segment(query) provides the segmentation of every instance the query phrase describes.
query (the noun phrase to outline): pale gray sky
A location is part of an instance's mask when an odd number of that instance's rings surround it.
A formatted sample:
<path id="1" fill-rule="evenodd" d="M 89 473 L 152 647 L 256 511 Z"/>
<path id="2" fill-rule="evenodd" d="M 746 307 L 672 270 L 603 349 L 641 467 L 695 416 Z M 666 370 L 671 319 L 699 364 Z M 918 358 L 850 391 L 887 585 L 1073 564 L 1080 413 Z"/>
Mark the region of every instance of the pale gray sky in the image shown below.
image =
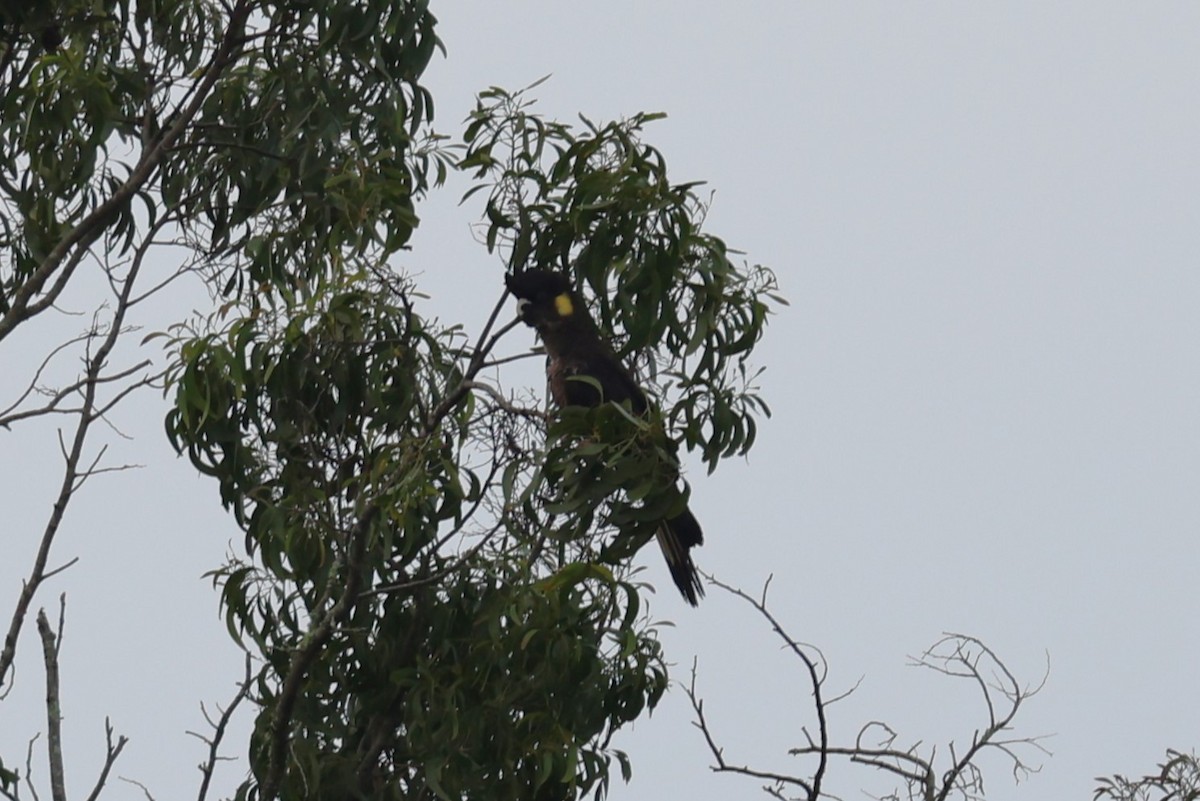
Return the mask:
<path id="1" fill-rule="evenodd" d="M 516 88 L 552 72 L 536 93 L 547 116 L 604 119 L 649 109 L 670 114 L 649 131 L 679 181 L 705 179 L 716 193 L 708 229 L 777 272 L 791 306 L 774 320 L 758 356 L 774 413 L 748 462 L 693 473 L 693 507 L 709 535 L 697 562 L 726 581 L 754 589 L 773 572 L 773 610 L 797 637 L 820 646 L 832 664 L 831 689 L 865 679 L 856 694 L 831 709 L 833 733 L 845 740 L 869 718 L 889 720 L 908 741 L 966 740 L 983 711 L 967 689 L 903 666 L 945 629 L 978 635 L 997 650 L 1019 676 L 1037 682 L 1051 653 L 1050 682 L 1018 719 L 1020 734 L 1054 733 L 1043 773 L 1014 789 L 1003 761 L 988 761 L 990 798 L 1089 798 L 1095 775 L 1148 772 L 1166 749 L 1200 746 L 1196 577 L 1200 520 L 1200 6 L 1182 3 L 861 4 L 666 2 L 591 4 L 544 2 L 434 4 L 449 57 L 429 69 L 441 130 L 455 133 L 475 91 L 493 84 Z M 239 664 L 201 574 L 238 535 L 214 506 L 216 494 L 161 443 L 161 408 L 147 396 L 120 455 L 150 467 L 98 483 L 72 511 L 58 554 L 84 559 L 42 598 L 71 593 L 64 661 L 69 749 L 79 758 L 77 793 L 100 762 L 104 714 L 133 739 L 117 772 L 147 783 L 161 800 L 191 793 L 200 750 L 181 731 L 202 726 L 194 702 L 227 698 Z M 804 773 L 785 753 L 811 719 L 806 680 L 747 607 L 714 590 L 698 610 L 687 609 L 665 586 L 654 611 L 678 622 L 664 637 L 680 679 L 695 654 L 709 713 L 731 760 Z M 623 741 L 634 762 L 634 783 L 613 786 L 614 799 L 759 797 L 756 782 L 708 773 L 709 758 L 679 692 Z M 425 274 L 439 314 L 477 327 L 500 288 L 501 267 L 472 242 L 466 227 L 476 208 L 457 209 L 454 189 L 428 203 L 405 267 Z M 46 442 L 6 434 L 0 479 L 33 500 L 56 467 L 13 458 Z M 0 747 L 11 756 L 41 719 L 35 693 L 30 706 L 5 705 Z M 866 774 L 835 763 L 828 780 L 849 799 L 858 787 L 882 788 Z M 6 606 L 26 561 L 20 547 L 0 567 Z M 28 531 L 43 514 L 30 502 L 12 531 Z M 140 798 L 137 788 L 116 785 L 106 799 Z M 40 667 L 25 661 L 20 681 L 40 681 Z M 235 785 L 241 768 L 227 768 L 222 787 Z"/>
<path id="2" fill-rule="evenodd" d="M 699 561 L 728 581 L 752 588 L 774 572 L 774 610 L 796 636 L 822 647 L 833 665 L 833 687 L 866 677 L 855 697 L 832 708 L 836 731 L 847 737 L 864 720 L 881 716 L 913 740 L 935 741 L 981 718 L 970 693 L 902 665 L 945 629 L 979 635 L 1020 675 L 1036 682 L 1051 653 L 1050 683 L 1018 719 L 1025 734 L 1056 733 L 1043 773 L 1013 790 L 1003 763 L 991 762 L 991 798 L 1088 798 L 1097 774 L 1149 771 L 1164 749 L 1200 746 L 1200 643 L 1195 587 L 1200 513 L 1200 7 L 1189 4 L 1044 3 L 968 4 L 661 3 L 617 4 L 591 15 L 574 3 L 457 4 L 440 12 L 450 58 L 430 73 L 444 119 L 460 116 L 478 84 L 521 85 L 552 71 L 538 92 L 549 115 L 615 116 L 647 108 L 671 115 L 651 130 L 679 180 L 707 179 L 716 193 L 709 228 L 777 272 L 792 306 L 776 319 L 759 353 L 774 414 L 748 464 L 694 477 L 695 508 L 710 535 Z M 679 623 L 666 642 L 681 666 L 699 654 L 702 686 L 731 758 L 783 770 L 809 716 L 803 678 L 746 608 L 715 592 L 698 611 L 659 605 Z M 686 700 L 678 693 L 630 739 L 636 781 L 617 798 L 746 797 L 755 783 L 708 775 L 700 736 L 687 725 Z M 422 235 L 432 246 L 455 232 L 430 225 Z M 834 787 L 859 787 L 843 768 Z M 473 270 L 491 266 L 464 250 Z"/>

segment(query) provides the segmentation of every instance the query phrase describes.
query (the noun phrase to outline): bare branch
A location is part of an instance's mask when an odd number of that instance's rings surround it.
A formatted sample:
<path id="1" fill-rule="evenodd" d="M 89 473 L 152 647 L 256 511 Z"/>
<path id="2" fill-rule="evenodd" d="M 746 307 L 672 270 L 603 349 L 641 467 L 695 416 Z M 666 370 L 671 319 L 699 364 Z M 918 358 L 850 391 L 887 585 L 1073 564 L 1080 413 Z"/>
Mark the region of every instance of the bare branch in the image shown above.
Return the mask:
<path id="1" fill-rule="evenodd" d="M 826 708 L 837 702 L 847 698 L 860 688 L 865 678 L 865 674 L 859 677 L 847 690 L 833 697 L 826 699 L 825 704 Z"/>
<path id="2" fill-rule="evenodd" d="M 16 409 L 32 394 L 36 392 L 46 394 L 44 390 L 40 390 L 38 386 L 40 378 L 54 357 L 66 349 L 89 338 L 92 334 L 86 333 L 67 340 L 52 349 L 40 364 L 26 389 L 11 405 L 0 411 L 0 427 L 8 428 L 10 424 L 24 416 L 33 416 L 28 414 L 14 416 L 9 414 Z M 78 384 L 57 391 L 50 395 L 52 400 L 45 406 L 46 412 L 53 410 L 66 395 L 78 389 Z"/>
<path id="3" fill-rule="evenodd" d="M 251 685 L 252 676 L 250 655 L 246 654 L 244 677 L 235 696 L 229 704 L 222 712 L 214 727 L 213 737 L 207 739 L 201 738 L 210 746 L 207 760 L 199 766 L 203 777 L 199 790 L 197 801 L 205 801 L 209 790 L 211 779 L 217 763 L 220 759 L 218 752 L 229 722 L 234 712 L 238 707 L 248 696 Z"/>
<path id="4" fill-rule="evenodd" d="M 460 403 L 470 389 L 475 377 L 482 368 L 488 355 L 494 347 L 497 341 L 520 322 L 519 318 L 515 318 L 488 337 L 499 315 L 508 296 L 507 289 L 501 296 L 491 313 L 478 338 L 466 370 L 461 381 L 437 406 L 429 415 L 426 421 L 425 430 L 427 435 L 435 431 L 446 415 Z"/>
<path id="5" fill-rule="evenodd" d="M 828 729 L 826 717 L 826 704 L 822 697 L 822 686 L 824 677 L 818 669 L 817 664 L 803 649 L 800 643 L 793 639 L 774 616 L 770 612 L 767 606 L 767 595 L 772 575 L 765 581 L 761 595 L 757 600 L 743 591 L 721 582 L 709 574 L 706 578 L 710 583 L 746 601 L 764 618 L 769 622 L 773 630 L 804 665 L 809 675 L 814 706 L 818 721 L 818 732 L 819 742 L 817 751 L 818 765 L 812 779 L 810 798 L 814 801 L 821 795 L 821 786 L 828 762 Z M 826 664 L 822 658 L 821 663 Z"/>
<path id="6" fill-rule="evenodd" d="M 545 350 L 541 347 L 536 347 L 527 352 L 485 361 L 482 365 L 483 368 L 497 367 L 505 364 L 530 358 L 540 357 L 545 359 Z"/>
<path id="7" fill-rule="evenodd" d="M 888 801 L 945 801 L 952 796 L 967 801 L 981 801 L 984 797 L 984 773 L 977 763 L 982 752 L 992 748 L 1011 762 L 1013 776 L 1018 781 L 1041 769 L 1025 761 L 1024 749 L 1031 748 L 1049 756 L 1041 737 L 1005 737 L 1023 703 L 1044 687 L 1049 671 L 1036 686 L 1023 686 L 1008 667 L 983 641 L 966 635 L 946 633 L 911 664 L 970 681 L 980 690 L 988 722 L 973 733 L 968 747 L 960 751 L 955 741 L 948 744 L 950 767 L 941 771 L 937 768 L 938 746 L 924 748 L 920 740 L 907 747 L 897 746 L 897 730 L 877 719 L 862 726 L 851 746 L 832 746 L 827 740 L 825 708 L 845 695 L 826 701 L 821 694 L 828 662 L 822 657 L 815 661 L 807 652 L 812 648 L 793 639 L 767 609 L 768 580 L 758 598 L 708 577 L 709 582 L 750 603 L 806 667 L 813 690 L 814 705 L 821 728 L 817 738 L 801 727 L 806 745 L 788 750 L 791 756 L 819 758 L 819 767 L 812 780 L 728 763 L 712 732 L 696 690 L 696 667 L 687 691 L 696 718 L 694 723 L 701 731 L 716 764 L 712 769 L 774 781 L 775 786 L 762 788 L 772 797 L 784 799 L 783 787 L 790 785 L 804 788 L 808 801 L 829 795 L 821 789 L 821 780 L 829 758 L 836 757 L 893 775 L 903 783 L 902 788 L 882 797 Z"/>
<path id="8" fill-rule="evenodd" d="M 475 381 L 464 381 L 462 385 L 465 389 L 481 391 L 488 395 L 498 407 L 504 411 L 514 415 L 541 421 L 545 421 L 548 417 L 546 413 L 540 410 L 527 408 L 518 406 L 510 399 L 501 394 L 499 390 L 489 384 Z"/>
<path id="9" fill-rule="evenodd" d="M 1040 766 L 1029 766 L 1012 747 L 1016 745 L 1032 746 L 1044 753 L 1050 753 L 1040 742 L 1041 738 L 1000 739 L 998 735 L 1009 729 L 1024 700 L 1035 694 L 1046 682 L 1045 676 L 1036 688 L 1022 687 L 1012 672 L 991 649 L 975 637 L 954 633 L 947 633 L 914 663 L 946 675 L 968 679 L 978 686 L 988 713 L 988 725 L 974 732 L 970 745 L 961 756 L 952 750 L 952 765 L 943 775 L 941 788 L 934 797 L 938 801 L 945 801 L 953 791 L 969 798 L 982 793 L 982 778 L 975 762 L 985 748 L 996 748 L 1011 759 L 1014 778 L 1018 780 L 1040 770 Z M 994 692 L 1003 698 L 1007 709 L 998 708 Z"/>
<path id="10" fill-rule="evenodd" d="M 146 785 L 138 781 L 124 777 L 118 777 L 123 781 L 129 784 L 131 784 L 137 787 L 141 790 L 147 801 L 155 801 L 154 797 L 151 793 Z"/>
<path id="11" fill-rule="evenodd" d="M 760 771 L 744 765 L 731 765 L 725 759 L 723 749 L 716 744 L 704 713 L 704 703 L 698 696 L 696 690 L 697 669 L 694 661 L 691 676 L 691 681 L 686 690 L 697 719 L 692 723 L 701 731 L 716 764 L 710 767 L 713 772 L 728 772 L 772 781 L 780 785 L 794 785 L 800 787 L 812 801 L 818 798 L 815 786 L 797 777 L 765 771 Z"/>
<path id="12" fill-rule="evenodd" d="M 100 773 L 87 801 L 97 801 L 104 787 L 113 766 L 129 739 L 123 735 L 118 737 L 115 744 L 113 738 L 114 731 L 109 719 L 105 718 L 106 742 L 106 752 L 105 761 Z"/>
<path id="13" fill-rule="evenodd" d="M 35 786 L 32 781 L 33 771 L 32 769 L 34 746 L 40 735 L 35 734 L 28 743 L 26 759 L 26 774 L 25 776 L 26 784 L 34 800 L 39 801 L 39 796 Z"/>
<path id="14" fill-rule="evenodd" d="M 82 399 L 77 423 L 69 450 L 63 444 L 63 453 L 65 462 L 62 480 L 29 575 L 24 583 L 12 616 L 0 655 L 0 688 L 4 685 L 14 660 L 20 632 L 35 594 L 47 577 L 46 568 L 52 546 L 70 501 L 87 471 L 80 472 L 80 463 L 91 426 L 94 421 L 98 389 L 102 382 L 102 371 L 123 330 L 124 317 L 128 309 L 128 301 L 141 266 L 141 259 L 134 259 L 107 330 L 94 354 L 89 350 L 84 380 L 80 388 Z"/>
<path id="15" fill-rule="evenodd" d="M 126 386 L 116 395 L 106 403 L 98 408 L 93 414 L 93 418 L 101 418 L 125 397 L 132 392 L 142 387 L 150 385 L 155 378 L 152 376 L 146 376 L 133 383 Z M 151 361 L 147 359 L 118 373 L 98 378 L 96 383 L 105 383 L 125 378 L 143 370 L 151 365 Z"/>
<path id="16" fill-rule="evenodd" d="M 61 732 L 61 706 L 59 692 L 59 677 L 58 658 L 61 639 L 57 639 L 44 610 L 39 610 L 37 617 L 37 625 L 43 646 L 43 655 L 46 671 L 47 752 L 50 776 L 52 797 L 54 801 L 66 801 Z"/>

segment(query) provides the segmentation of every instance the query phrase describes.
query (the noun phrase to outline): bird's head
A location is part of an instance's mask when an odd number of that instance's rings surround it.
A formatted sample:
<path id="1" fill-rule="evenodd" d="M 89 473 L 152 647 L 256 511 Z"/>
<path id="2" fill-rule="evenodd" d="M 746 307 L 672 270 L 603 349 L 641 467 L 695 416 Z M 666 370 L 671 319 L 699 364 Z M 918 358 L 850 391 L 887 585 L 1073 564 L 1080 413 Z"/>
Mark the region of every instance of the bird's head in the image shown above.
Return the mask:
<path id="1" fill-rule="evenodd" d="M 541 332 L 554 328 L 585 313 L 567 277 L 560 273 L 542 270 L 529 270 L 506 276 L 506 287 L 518 300 L 518 315 L 523 322 Z"/>

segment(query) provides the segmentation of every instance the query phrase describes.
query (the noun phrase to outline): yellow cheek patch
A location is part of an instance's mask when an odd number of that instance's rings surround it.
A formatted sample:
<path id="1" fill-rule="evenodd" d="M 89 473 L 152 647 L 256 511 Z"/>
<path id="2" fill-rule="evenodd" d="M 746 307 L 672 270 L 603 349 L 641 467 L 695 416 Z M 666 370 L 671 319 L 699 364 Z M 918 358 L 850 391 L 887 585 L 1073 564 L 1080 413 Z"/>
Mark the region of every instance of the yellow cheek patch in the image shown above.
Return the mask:
<path id="1" fill-rule="evenodd" d="M 554 298 L 554 302 L 557 313 L 562 317 L 572 316 L 573 312 L 573 305 L 569 294 L 563 293 L 558 295 Z"/>

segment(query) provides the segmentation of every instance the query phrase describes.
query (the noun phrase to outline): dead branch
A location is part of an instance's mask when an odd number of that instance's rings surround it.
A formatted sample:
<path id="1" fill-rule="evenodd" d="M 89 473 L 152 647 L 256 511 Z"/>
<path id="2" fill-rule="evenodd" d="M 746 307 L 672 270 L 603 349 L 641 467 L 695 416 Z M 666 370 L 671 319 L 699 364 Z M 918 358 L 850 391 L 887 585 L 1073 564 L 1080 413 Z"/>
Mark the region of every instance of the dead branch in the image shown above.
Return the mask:
<path id="1" fill-rule="evenodd" d="M 771 626 L 774 632 L 803 664 L 809 676 L 814 708 L 818 721 L 817 768 L 813 775 L 809 797 L 814 801 L 820 797 L 822 781 L 827 768 L 829 751 L 828 728 L 826 717 L 826 703 L 822 697 L 823 684 L 827 668 L 818 669 L 817 662 L 808 655 L 800 643 L 791 637 L 767 607 L 767 597 L 772 576 L 765 581 L 759 598 L 752 597 L 743 591 L 721 582 L 711 576 L 706 576 L 709 582 L 749 603 Z M 823 666 L 827 664 L 822 656 L 819 663 Z"/>
<path id="2" fill-rule="evenodd" d="M 37 625 L 43 647 L 43 656 L 46 672 L 47 751 L 52 797 L 54 801 L 66 801 L 66 796 L 61 734 L 61 705 L 59 691 L 59 674 L 58 659 L 61 642 L 61 625 L 57 639 L 44 610 L 39 610 L 37 617 Z"/>
<path id="3" fill-rule="evenodd" d="M 712 772 L 726 772 L 749 776 L 754 778 L 767 779 L 775 783 L 776 788 L 786 784 L 796 785 L 802 789 L 808 798 L 814 801 L 818 797 L 813 784 L 797 777 L 754 769 L 744 765 L 732 765 L 725 760 L 723 748 L 717 745 L 713 737 L 712 732 L 705 717 L 703 700 L 699 698 L 696 689 L 697 665 L 694 660 L 691 679 L 686 691 L 697 718 L 693 723 L 701 732 L 716 764 L 711 767 Z M 782 799 L 781 794 L 764 787 L 764 789 Z"/>
<path id="4" fill-rule="evenodd" d="M 39 801 L 39 797 L 35 786 L 32 781 L 33 772 L 32 768 L 33 762 L 34 746 L 40 735 L 36 733 L 30 740 L 27 747 L 25 780 L 28 788 L 34 801 Z"/>
<path id="5" fill-rule="evenodd" d="M 245 670 L 244 677 L 234 697 L 221 713 L 215 724 L 209 720 L 214 730 L 212 736 L 208 738 L 192 733 L 209 746 L 207 759 L 198 766 L 203 776 L 196 801 L 206 801 L 212 776 L 215 770 L 217 762 L 222 759 L 219 755 L 219 749 L 227 730 L 228 724 L 238 706 L 248 697 L 252 681 L 251 658 L 247 653 L 245 660 Z"/>
<path id="6" fill-rule="evenodd" d="M 988 725 L 973 732 L 970 745 L 961 756 L 957 755 L 954 743 L 950 743 L 952 764 L 943 776 L 941 789 L 932 798 L 936 801 L 945 801 L 953 791 L 968 799 L 982 799 L 983 786 L 976 762 L 981 752 L 989 748 L 998 750 L 1012 760 L 1012 772 L 1017 782 L 1039 771 L 1041 766 L 1028 764 L 1012 747 L 1020 745 L 1028 746 L 1046 755 L 1051 754 L 1041 743 L 1042 737 L 1030 737 L 1015 739 L 1001 739 L 998 735 L 1009 730 L 1023 702 L 1040 691 L 1048 678 L 1049 666 L 1037 686 L 1022 686 L 1004 662 L 987 646 L 976 637 L 947 632 L 942 638 L 912 662 L 915 666 L 927 668 L 948 676 L 966 679 L 977 686 L 987 711 Z"/>
<path id="7" fill-rule="evenodd" d="M 87 801 L 97 801 L 104 787 L 113 766 L 129 739 L 123 735 L 119 736 L 114 744 L 113 738 L 114 730 L 107 716 L 105 720 L 106 744 L 106 753 L 105 760 L 100 773 Z"/>
<path id="8" fill-rule="evenodd" d="M 502 336 L 512 329 L 520 322 L 519 318 L 515 318 L 492 334 L 492 330 L 509 294 L 505 291 L 498 300 L 480 334 L 473 349 L 471 358 L 461 380 L 446 396 L 429 415 L 425 424 L 425 435 L 430 435 L 436 430 L 446 415 L 459 404 L 470 390 L 476 376 L 483 367 L 488 355 Z"/>
<path id="9" fill-rule="evenodd" d="M 72 386 L 56 391 L 45 389 L 39 386 L 40 379 L 51 361 L 60 353 L 70 347 L 86 340 L 91 335 L 85 333 L 69 339 L 52 349 L 41 362 L 25 390 L 10 406 L 0 410 L 0 427 L 8 428 L 12 422 L 32 414 L 11 415 L 12 412 L 20 407 L 30 395 L 35 393 L 51 397 L 51 401 L 46 404 L 42 413 L 48 413 L 54 410 L 63 398 L 80 387 Z"/>
<path id="10" fill-rule="evenodd" d="M 154 797 L 147 786 L 141 782 L 125 777 L 118 777 L 123 781 L 129 784 L 131 784 L 137 787 L 141 790 L 147 801 L 155 801 Z"/>
<path id="11" fill-rule="evenodd" d="M 709 582 L 750 603 L 805 666 L 813 689 L 812 697 L 820 731 L 816 740 L 802 727 L 806 745 L 788 750 L 791 756 L 816 757 L 819 763 L 811 779 L 727 762 L 705 715 L 704 704 L 696 692 L 696 665 L 687 692 L 695 714 L 694 725 L 700 730 L 715 763 L 711 770 L 738 774 L 774 782 L 763 791 L 782 801 L 786 786 L 801 788 L 807 801 L 815 801 L 824 794 L 821 783 L 831 756 L 891 774 L 901 781 L 903 786 L 884 798 L 896 801 L 905 797 L 911 801 L 945 801 L 952 797 L 970 801 L 984 800 L 983 772 L 978 763 L 984 751 L 996 751 L 1009 760 L 1015 780 L 1019 781 L 1041 769 L 1026 759 L 1030 750 L 1050 755 L 1039 736 L 1005 737 L 1024 702 L 1039 692 L 1045 684 L 1050 667 L 1037 685 L 1022 685 L 1005 663 L 978 638 L 948 632 L 910 664 L 969 681 L 977 687 L 985 710 L 986 724 L 973 732 L 968 746 L 962 750 L 954 740 L 948 744 L 949 766 L 939 770 L 937 745 L 924 749 L 920 740 L 907 747 L 897 744 L 898 732 L 883 721 L 872 720 L 861 727 L 852 745 L 832 745 L 828 742 L 826 709 L 848 692 L 826 701 L 821 694 L 827 671 L 825 658 L 813 659 L 807 651 L 816 650 L 792 638 L 767 608 L 767 583 L 758 599 L 707 576 Z"/>
<path id="12" fill-rule="evenodd" d="M 482 391 L 490 397 L 497 407 L 508 413 L 513 415 L 544 422 L 549 415 L 538 409 L 534 409 L 518 406 L 510 399 L 504 396 L 497 388 L 485 383 L 474 381 L 464 381 L 462 386 L 470 390 Z"/>
<path id="13" fill-rule="evenodd" d="M 47 564 L 52 546 L 70 501 L 79 486 L 96 468 L 95 462 L 88 468 L 81 470 L 81 461 L 91 427 L 97 418 L 97 395 L 104 378 L 103 371 L 110 355 L 124 329 L 124 318 L 128 308 L 128 301 L 142 263 L 139 257 L 133 261 L 107 330 L 94 353 L 90 348 L 90 339 L 83 382 L 79 389 L 81 400 L 75 431 L 69 448 L 63 446 L 64 466 L 62 480 L 48 520 L 44 529 L 29 577 L 25 580 L 11 619 L 0 656 L 0 687 L 3 687 L 15 657 L 19 635 L 36 592 L 47 577 Z"/>

